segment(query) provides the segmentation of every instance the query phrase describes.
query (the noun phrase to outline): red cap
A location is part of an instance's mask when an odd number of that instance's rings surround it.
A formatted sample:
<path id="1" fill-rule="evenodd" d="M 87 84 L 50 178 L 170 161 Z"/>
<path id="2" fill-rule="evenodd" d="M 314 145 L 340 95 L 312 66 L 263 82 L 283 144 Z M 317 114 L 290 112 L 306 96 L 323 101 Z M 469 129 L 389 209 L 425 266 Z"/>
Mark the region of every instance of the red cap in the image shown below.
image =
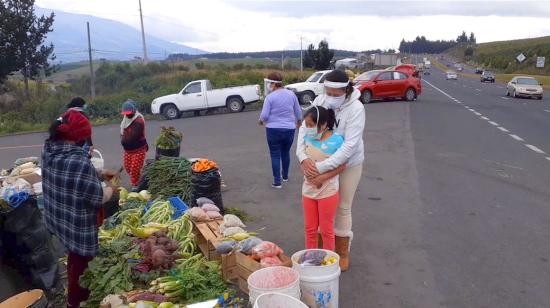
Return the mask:
<path id="1" fill-rule="evenodd" d="M 71 110 L 62 115 L 63 123 L 59 125 L 57 129 L 63 139 L 69 141 L 78 142 L 86 140 L 91 137 L 92 132 L 92 128 L 91 124 L 87 118 L 81 113 L 77 111 Z"/>

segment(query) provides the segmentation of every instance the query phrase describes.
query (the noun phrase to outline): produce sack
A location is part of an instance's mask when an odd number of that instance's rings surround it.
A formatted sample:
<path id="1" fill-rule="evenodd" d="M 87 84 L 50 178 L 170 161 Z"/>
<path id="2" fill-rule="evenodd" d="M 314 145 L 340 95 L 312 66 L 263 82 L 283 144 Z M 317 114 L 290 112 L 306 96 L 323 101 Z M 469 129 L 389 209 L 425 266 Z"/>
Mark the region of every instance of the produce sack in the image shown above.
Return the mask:
<path id="1" fill-rule="evenodd" d="M 254 236 L 239 242 L 238 246 L 238 250 L 247 255 L 250 255 L 254 247 L 263 242 L 264 241 L 259 238 Z"/>
<path id="2" fill-rule="evenodd" d="M 200 206 L 203 210 L 208 211 L 213 211 L 220 212 L 220 210 L 216 205 L 208 203 L 207 203 Z"/>
<path id="3" fill-rule="evenodd" d="M 223 213 L 223 202 L 221 192 L 221 178 L 218 169 L 214 169 L 204 172 L 192 172 L 191 181 L 191 189 L 192 199 L 194 203 L 193 206 L 198 206 L 196 200 L 202 197 L 210 199 L 212 204 L 215 204 Z"/>
<path id="4" fill-rule="evenodd" d="M 226 228 L 231 227 L 237 227 L 246 228 L 246 225 L 244 225 L 240 218 L 235 215 L 231 214 L 228 214 L 224 215 L 224 225 Z"/>
<path id="5" fill-rule="evenodd" d="M 252 248 L 252 254 L 253 258 L 258 259 L 262 259 L 268 257 L 273 257 L 278 256 L 278 255 L 283 253 L 283 251 L 280 247 L 273 243 L 268 241 L 264 241 Z"/>
<path id="6" fill-rule="evenodd" d="M 232 241 L 224 241 L 218 244 L 217 248 L 216 246 L 216 251 L 221 254 L 227 254 L 231 252 L 235 247 L 238 244 L 236 243 L 238 242 L 230 240 Z"/>
<path id="7" fill-rule="evenodd" d="M 298 262 L 299 264 L 309 266 L 318 266 L 322 265 L 322 263 L 326 256 L 326 252 L 321 250 L 309 250 L 311 251 L 306 251 L 300 258 Z"/>
<path id="8" fill-rule="evenodd" d="M 197 206 L 201 207 L 206 204 L 216 204 L 213 201 L 205 197 L 201 197 L 197 199 L 196 198 L 196 202 Z"/>
<path id="9" fill-rule="evenodd" d="M 282 263 L 280 259 L 276 256 L 272 257 L 266 257 L 261 259 L 260 263 L 262 267 L 280 266 Z"/>
<path id="10" fill-rule="evenodd" d="M 210 220 L 210 219 L 206 212 L 200 208 L 196 207 L 193 207 L 188 210 L 192 220 L 199 222 L 206 221 Z"/>
<path id="11" fill-rule="evenodd" d="M 229 237 L 233 235 L 238 233 L 242 233 L 246 232 L 245 230 L 240 227 L 227 227 L 229 228 L 225 228 L 225 229 L 222 233 L 224 237 Z"/>
<path id="12" fill-rule="evenodd" d="M 220 213 L 219 211 L 206 211 L 206 213 L 210 219 L 219 219 L 223 217 Z"/>

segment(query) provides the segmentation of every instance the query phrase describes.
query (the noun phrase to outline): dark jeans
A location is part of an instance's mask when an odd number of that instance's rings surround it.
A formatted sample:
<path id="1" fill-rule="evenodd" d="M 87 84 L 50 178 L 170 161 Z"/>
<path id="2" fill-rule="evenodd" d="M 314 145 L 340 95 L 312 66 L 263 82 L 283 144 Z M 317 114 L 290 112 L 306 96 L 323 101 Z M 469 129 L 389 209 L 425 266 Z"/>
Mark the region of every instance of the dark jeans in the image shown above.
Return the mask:
<path id="1" fill-rule="evenodd" d="M 274 180 L 273 184 L 280 185 L 281 183 L 281 161 L 282 163 L 282 176 L 284 179 L 288 179 L 290 162 L 290 151 L 294 139 L 295 129 L 266 128 L 266 135 L 270 153 Z"/>

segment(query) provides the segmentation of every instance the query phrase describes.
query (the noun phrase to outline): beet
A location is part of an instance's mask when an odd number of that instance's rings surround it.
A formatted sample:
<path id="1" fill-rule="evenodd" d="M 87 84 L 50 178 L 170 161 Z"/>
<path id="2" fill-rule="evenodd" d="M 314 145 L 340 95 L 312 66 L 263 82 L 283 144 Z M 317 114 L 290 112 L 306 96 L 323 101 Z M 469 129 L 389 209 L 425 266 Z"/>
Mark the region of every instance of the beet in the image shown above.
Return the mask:
<path id="1" fill-rule="evenodd" d="M 153 251 L 152 258 L 153 266 L 156 267 L 160 266 L 165 263 L 167 255 L 165 251 L 161 249 L 157 249 Z"/>
<path id="2" fill-rule="evenodd" d="M 168 243 L 169 241 L 170 243 L 170 239 L 166 237 L 161 237 L 157 239 L 157 243 L 160 245 L 164 245 Z"/>

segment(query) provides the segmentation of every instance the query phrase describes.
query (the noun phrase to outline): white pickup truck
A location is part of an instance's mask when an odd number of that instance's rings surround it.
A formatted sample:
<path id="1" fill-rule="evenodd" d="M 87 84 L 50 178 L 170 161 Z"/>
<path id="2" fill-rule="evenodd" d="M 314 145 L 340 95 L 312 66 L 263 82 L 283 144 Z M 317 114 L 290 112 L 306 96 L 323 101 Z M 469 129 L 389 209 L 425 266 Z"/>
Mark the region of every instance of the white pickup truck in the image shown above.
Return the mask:
<path id="1" fill-rule="evenodd" d="M 240 112 L 244 109 L 245 105 L 259 101 L 261 93 L 259 85 L 251 85 L 218 89 L 213 89 L 210 80 L 197 80 L 189 83 L 178 93 L 159 97 L 153 100 L 151 106 L 151 110 L 153 114 L 162 114 L 167 119 L 175 119 L 180 117 L 183 112 L 194 111 L 197 113 L 203 110 L 210 110 L 224 107 L 228 108 L 230 112 Z"/>
<path id="2" fill-rule="evenodd" d="M 326 76 L 332 70 L 326 70 L 324 71 L 319 71 L 314 73 L 304 82 L 292 84 L 287 85 L 285 88 L 294 92 L 297 96 L 299 100 L 300 104 L 311 104 L 317 95 L 324 94 L 324 87 L 323 83 Z"/>

